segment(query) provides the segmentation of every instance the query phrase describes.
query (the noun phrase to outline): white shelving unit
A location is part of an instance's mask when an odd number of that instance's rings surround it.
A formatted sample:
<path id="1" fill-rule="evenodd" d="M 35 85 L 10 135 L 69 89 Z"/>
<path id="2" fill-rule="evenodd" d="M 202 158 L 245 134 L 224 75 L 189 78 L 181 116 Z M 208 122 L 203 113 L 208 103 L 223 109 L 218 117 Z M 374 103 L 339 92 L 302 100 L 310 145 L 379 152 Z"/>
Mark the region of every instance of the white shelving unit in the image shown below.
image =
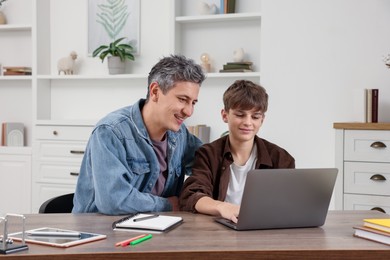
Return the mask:
<path id="1" fill-rule="evenodd" d="M 214 120 L 219 117 L 220 111 L 223 106 L 222 99 L 223 91 L 236 80 L 241 79 L 245 79 L 260 83 L 260 51 L 261 29 L 261 1 L 252 1 L 246 0 L 236 1 L 236 13 L 228 14 L 222 14 L 202 15 L 197 13 L 199 1 L 192 0 L 186 1 L 175 0 L 174 25 L 174 52 L 182 54 L 195 60 L 201 62 L 200 57 L 202 53 L 208 53 L 211 60 L 211 72 L 207 74 L 207 78 L 203 85 L 199 97 L 199 101 L 195 109 L 194 115 L 188 119 L 187 124 L 192 125 L 201 123 L 206 124 L 211 127 L 210 140 L 214 140 L 227 130 L 227 126 L 221 121 Z M 239 48 L 243 48 L 245 52 L 245 60 L 252 61 L 253 63 L 254 72 L 238 73 L 218 73 L 225 63 L 233 61 L 233 51 Z M 210 3 L 214 3 L 219 7 L 219 1 L 207 1 Z"/>
<path id="2" fill-rule="evenodd" d="M 9 213 L 29 213 L 31 210 L 31 153 L 33 127 L 32 122 L 32 76 L 0 76 L 0 124 L 6 122 L 22 122 L 25 127 L 25 147 L 16 147 L 0 146 L 0 181 L 1 185 L 0 194 L 1 199 L 0 202 L 0 216 Z M 0 63 L 3 66 L 32 66 L 32 54 L 33 50 L 32 35 L 32 2 L 29 0 L 16 0 L 4 2 L 2 10 L 7 15 L 7 24 L 0 26 L 0 40 L 1 44 L 0 53 Z"/>
<path id="3" fill-rule="evenodd" d="M 31 199 L 27 208 L 33 212 L 37 211 L 42 202 L 54 196 L 74 191 L 78 172 L 85 146 L 95 123 L 102 117 L 113 110 L 133 103 L 146 95 L 147 78 L 150 67 L 161 57 L 172 53 L 183 54 L 200 63 L 200 55 L 206 51 L 210 56 L 212 69 L 203 85 L 194 114 L 186 123 L 187 125 L 206 124 L 211 127 L 211 140 L 215 140 L 227 129 L 222 120 L 218 121 L 224 90 L 237 79 L 248 79 L 260 83 L 261 1 L 243 0 L 237 1 L 236 14 L 197 15 L 197 0 L 165 0 L 170 4 L 160 3 L 165 8 L 170 9 L 167 21 L 168 31 L 162 35 L 168 39 L 158 45 L 148 46 L 156 38 L 142 34 L 141 45 L 141 53 L 131 65 L 136 73 L 121 75 L 108 75 L 99 60 L 92 58 L 85 53 L 87 29 L 84 25 L 88 19 L 72 19 L 72 17 L 83 17 L 87 13 L 88 1 L 72 0 L 53 1 L 47 0 L 13 0 L 5 3 L 14 17 L 9 19 L 9 24 L 0 27 L 0 63 L 6 66 L 32 66 L 32 76 L 9 76 L 0 78 L 0 121 L 20 121 L 26 124 L 27 149 L 13 149 L 1 146 L 0 158 L 12 158 L 9 154 L 25 156 L 30 165 L 25 174 L 30 176 L 31 186 L 25 188 Z M 238 48 L 243 48 L 246 54 L 245 59 L 253 62 L 254 72 L 246 73 L 218 73 L 224 63 L 232 61 L 233 51 Z M 77 63 L 80 67 L 76 75 L 58 75 L 55 64 L 59 58 L 75 49 L 79 55 Z M 143 22 L 143 30 L 149 31 L 151 27 Z M 10 187 L 15 188 L 17 184 L 10 183 Z M 213 0 L 218 6 L 220 0 Z M 141 10 L 143 16 L 149 13 Z M 155 50 L 161 46 L 161 50 Z"/>

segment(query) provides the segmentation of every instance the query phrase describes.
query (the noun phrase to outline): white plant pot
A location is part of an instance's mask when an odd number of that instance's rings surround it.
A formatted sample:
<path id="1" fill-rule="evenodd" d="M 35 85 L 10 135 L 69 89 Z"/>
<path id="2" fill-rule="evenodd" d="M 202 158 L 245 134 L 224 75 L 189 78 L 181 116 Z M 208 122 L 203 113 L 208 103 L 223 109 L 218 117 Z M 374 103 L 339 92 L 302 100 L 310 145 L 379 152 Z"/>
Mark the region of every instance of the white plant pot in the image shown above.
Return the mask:
<path id="1" fill-rule="evenodd" d="M 125 62 L 123 61 L 121 61 L 120 57 L 114 56 L 109 56 L 108 59 L 108 64 L 109 74 L 124 74 L 125 72 Z"/>

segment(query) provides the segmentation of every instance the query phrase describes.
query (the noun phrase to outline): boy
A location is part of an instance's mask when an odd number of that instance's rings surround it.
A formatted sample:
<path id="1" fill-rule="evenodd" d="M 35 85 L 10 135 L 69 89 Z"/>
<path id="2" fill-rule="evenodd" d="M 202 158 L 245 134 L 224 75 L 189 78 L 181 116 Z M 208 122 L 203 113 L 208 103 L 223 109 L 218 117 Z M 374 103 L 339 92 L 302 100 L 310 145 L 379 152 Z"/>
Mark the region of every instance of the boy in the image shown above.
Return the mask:
<path id="1" fill-rule="evenodd" d="M 179 199 L 179 203 L 182 210 L 196 212 L 223 217 L 237 223 L 237 219 L 246 178 L 248 171 L 253 169 L 282 168 L 295 168 L 295 160 L 288 152 L 276 145 L 256 136 L 263 122 L 268 106 L 268 95 L 264 88 L 250 81 L 238 80 L 231 85 L 225 92 L 223 96 L 224 108 L 221 112 L 222 120 L 228 124 L 229 134 L 199 148 L 196 152 L 191 176 L 185 181 L 183 189 Z"/>

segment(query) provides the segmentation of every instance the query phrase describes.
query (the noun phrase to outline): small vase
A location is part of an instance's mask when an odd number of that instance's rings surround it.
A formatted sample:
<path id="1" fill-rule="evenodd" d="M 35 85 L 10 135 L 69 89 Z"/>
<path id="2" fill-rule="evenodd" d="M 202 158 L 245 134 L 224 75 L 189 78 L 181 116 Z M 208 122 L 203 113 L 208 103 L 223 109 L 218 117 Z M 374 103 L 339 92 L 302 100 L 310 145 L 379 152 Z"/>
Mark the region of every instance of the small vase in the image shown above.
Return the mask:
<path id="1" fill-rule="evenodd" d="M 0 12 L 0 24 L 6 24 L 7 22 L 5 14 L 1 11 Z"/>
<path id="2" fill-rule="evenodd" d="M 108 64 L 109 74 L 124 74 L 125 72 L 125 62 L 123 61 L 121 61 L 120 57 L 114 56 L 109 56 L 108 59 Z"/>
<path id="3" fill-rule="evenodd" d="M 236 62 L 243 62 L 245 53 L 243 49 L 244 48 L 239 48 L 235 50 L 234 49 L 233 56 L 233 61 Z"/>

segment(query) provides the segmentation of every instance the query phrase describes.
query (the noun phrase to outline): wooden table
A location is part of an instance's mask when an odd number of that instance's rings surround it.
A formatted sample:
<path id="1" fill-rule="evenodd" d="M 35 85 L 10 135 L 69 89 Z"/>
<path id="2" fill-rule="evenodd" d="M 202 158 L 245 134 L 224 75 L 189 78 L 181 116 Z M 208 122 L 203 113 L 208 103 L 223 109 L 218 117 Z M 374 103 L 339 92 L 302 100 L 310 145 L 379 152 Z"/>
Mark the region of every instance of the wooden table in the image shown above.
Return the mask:
<path id="1" fill-rule="evenodd" d="M 215 222 L 211 216 L 183 212 L 171 213 L 163 213 L 169 215 L 181 215 L 184 219 L 184 223 L 167 233 L 153 235 L 152 239 L 131 247 L 114 247 L 115 243 L 140 234 L 136 232 L 118 231 L 112 231 L 111 223 L 121 217 L 95 214 L 36 214 L 26 215 L 26 228 L 31 229 L 45 226 L 105 234 L 107 235 L 107 239 L 65 249 L 39 245 L 29 244 L 29 250 L 0 257 L 12 259 L 22 257 L 29 259 L 123 259 L 223 259 L 345 259 L 390 259 L 390 247 L 379 243 L 353 237 L 353 226 L 361 225 L 364 218 L 386 218 L 390 216 L 376 211 L 330 211 L 325 225 L 319 228 L 310 228 L 250 231 L 237 231 L 231 230 Z"/>

